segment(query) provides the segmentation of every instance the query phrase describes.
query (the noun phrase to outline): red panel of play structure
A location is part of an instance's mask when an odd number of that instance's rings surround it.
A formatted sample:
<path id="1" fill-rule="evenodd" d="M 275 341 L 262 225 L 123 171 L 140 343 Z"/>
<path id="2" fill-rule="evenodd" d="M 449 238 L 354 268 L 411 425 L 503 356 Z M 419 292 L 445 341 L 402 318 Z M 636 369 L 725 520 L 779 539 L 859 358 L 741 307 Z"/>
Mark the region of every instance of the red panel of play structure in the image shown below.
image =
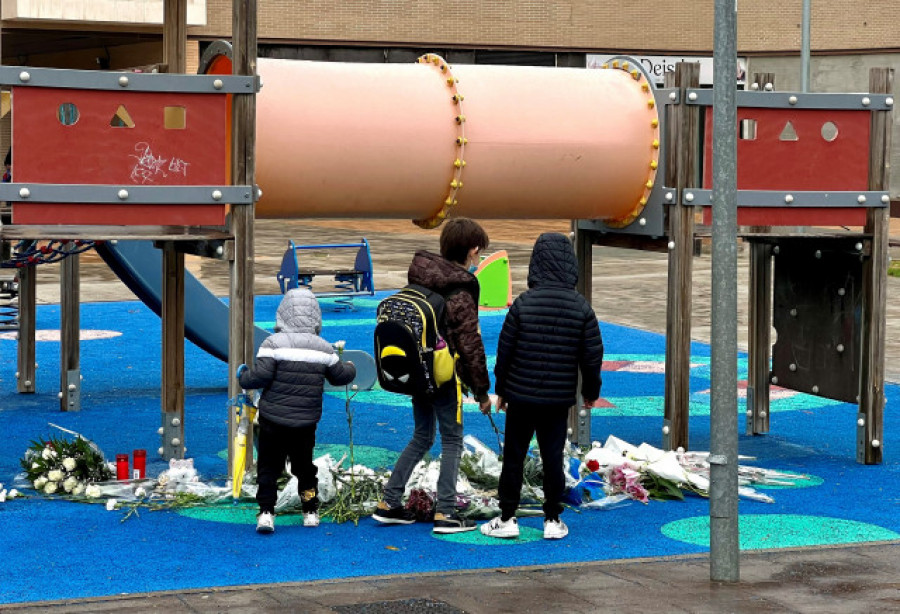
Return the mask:
<path id="1" fill-rule="evenodd" d="M 868 160 L 871 115 L 869 111 L 779 109 L 738 107 L 737 189 L 756 190 L 812 191 L 864 191 L 868 189 Z M 866 213 L 864 208 L 784 208 L 738 208 L 738 225 L 805 225 L 828 226 L 839 225 L 864 226 Z M 707 109 L 705 124 L 703 186 L 710 189 L 712 182 L 712 113 Z M 710 210 L 707 206 L 704 210 L 704 222 L 711 223 Z"/>
<path id="2" fill-rule="evenodd" d="M 21 87 L 13 90 L 12 134 L 13 176 L 16 183 L 91 184 L 123 186 L 228 185 L 228 159 L 226 95 L 101 91 Z M 176 203 L 162 205 L 18 203 L 13 206 L 13 224 L 155 225 L 225 225 L 225 204 L 184 205 Z"/>

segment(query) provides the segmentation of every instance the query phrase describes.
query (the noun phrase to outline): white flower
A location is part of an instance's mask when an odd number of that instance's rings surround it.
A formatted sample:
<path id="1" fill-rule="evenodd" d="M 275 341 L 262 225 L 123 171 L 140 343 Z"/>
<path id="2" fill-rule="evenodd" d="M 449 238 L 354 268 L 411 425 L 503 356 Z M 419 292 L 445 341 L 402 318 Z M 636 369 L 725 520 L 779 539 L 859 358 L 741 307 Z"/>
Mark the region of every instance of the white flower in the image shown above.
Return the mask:
<path id="1" fill-rule="evenodd" d="M 42 452 L 42 459 L 49 460 L 57 457 L 58 455 L 56 451 L 48 447 L 45 447 Z"/>
<path id="2" fill-rule="evenodd" d="M 39 464 L 37 462 L 33 462 L 31 466 L 32 469 L 37 469 L 39 468 Z"/>
<path id="3" fill-rule="evenodd" d="M 85 489 L 84 483 L 78 482 L 75 486 L 72 491 L 72 495 L 79 496 L 84 493 Z"/>
<path id="4" fill-rule="evenodd" d="M 134 495 L 137 497 L 142 497 L 146 495 L 146 491 L 143 487 L 139 487 L 135 489 Z"/>
<path id="5" fill-rule="evenodd" d="M 38 490 L 42 489 L 44 486 L 48 481 L 47 477 L 43 476 L 41 476 L 35 480 L 33 484 L 35 489 Z"/>
<path id="6" fill-rule="evenodd" d="M 58 487 L 57 482 L 51 481 L 45 485 L 43 489 L 46 494 L 52 494 L 56 492 Z"/>
<path id="7" fill-rule="evenodd" d="M 101 495 L 101 491 L 99 487 L 94 484 L 89 484 L 85 489 L 85 496 L 92 498 L 96 498 Z"/>
<path id="8" fill-rule="evenodd" d="M 59 470 L 52 470 L 48 472 L 47 476 L 50 481 L 58 482 L 63 480 L 64 476 L 63 472 Z"/>
<path id="9" fill-rule="evenodd" d="M 10 500 L 19 496 L 19 493 L 17 489 L 12 489 L 8 491 L 7 496 Z"/>
<path id="10" fill-rule="evenodd" d="M 77 464 L 74 458 L 68 457 L 62 461 L 63 466 L 67 471 L 71 472 L 76 468 Z"/>
<path id="11" fill-rule="evenodd" d="M 7 498 L 7 491 L 5 490 L 0 490 L 0 503 L 5 502 Z"/>
<path id="12" fill-rule="evenodd" d="M 106 508 L 109 512 L 110 511 L 114 510 L 117 504 L 117 500 L 113 498 L 111 498 L 107 500 L 106 504 Z"/>
<path id="13" fill-rule="evenodd" d="M 338 353 L 338 354 L 342 354 L 344 350 L 346 342 L 345 340 L 339 340 L 334 343 L 333 346 Z"/>
<path id="14" fill-rule="evenodd" d="M 69 476 L 63 483 L 63 487 L 66 492 L 69 493 L 73 491 L 78 482 L 77 478 L 73 476 Z"/>

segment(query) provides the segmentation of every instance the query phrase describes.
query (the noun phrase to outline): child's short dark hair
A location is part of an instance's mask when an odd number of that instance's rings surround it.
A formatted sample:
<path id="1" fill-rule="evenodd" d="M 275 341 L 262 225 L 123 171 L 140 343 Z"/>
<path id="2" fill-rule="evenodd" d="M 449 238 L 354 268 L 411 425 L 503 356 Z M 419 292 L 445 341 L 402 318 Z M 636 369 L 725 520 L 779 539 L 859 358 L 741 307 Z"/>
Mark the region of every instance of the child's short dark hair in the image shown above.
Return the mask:
<path id="1" fill-rule="evenodd" d="M 463 264 L 467 261 L 469 250 L 476 247 L 483 250 L 488 247 L 489 243 L 488 235 L 478 223 L 471 219 L 463 217 L 448 219 L 444 224 L 440 237 L 440 252 L 443 257 L 453 262 Z"/>

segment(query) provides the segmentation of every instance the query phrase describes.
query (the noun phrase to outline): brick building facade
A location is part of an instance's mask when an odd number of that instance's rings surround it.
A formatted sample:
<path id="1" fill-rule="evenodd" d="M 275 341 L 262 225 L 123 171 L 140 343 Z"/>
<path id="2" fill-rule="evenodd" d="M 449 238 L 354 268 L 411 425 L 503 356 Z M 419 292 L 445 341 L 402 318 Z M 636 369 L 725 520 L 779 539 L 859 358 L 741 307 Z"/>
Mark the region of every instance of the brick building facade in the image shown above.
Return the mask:
<path id="1" fill-rule="evenodd" d="M 374 1 L 332 0 L 271 0 L 259 2 L 259 36 L 261 41 L 326 44 L 369 44 L 393 46 L 438 45 L 444 47 L 530 49 L 585 52 L 620 51 L 651 53 L 685 53 L 710 54 L 713 42 L 714 3 L 710 0 L 671 0 L 667 2 L 601 2 L 594 0 L 545 1 L 541 0 L 389 0 Z M 811 48 L 817 52 L 865 51 L 898 47 L 900 0 L 855 2 L 851 12 L 845 0 L 817 0 L 811 3 Z M 741 54 L 798 53 L 801 45 L 801 1 L 778 4 L 776 11 L 770 0 L 740 0 L 738 4 L 738 49 Z M 231 3 L 227 0 L 208 0 L 207 25 L 191 31 L 195 37 L 226 38 L 231 29 Z"/>

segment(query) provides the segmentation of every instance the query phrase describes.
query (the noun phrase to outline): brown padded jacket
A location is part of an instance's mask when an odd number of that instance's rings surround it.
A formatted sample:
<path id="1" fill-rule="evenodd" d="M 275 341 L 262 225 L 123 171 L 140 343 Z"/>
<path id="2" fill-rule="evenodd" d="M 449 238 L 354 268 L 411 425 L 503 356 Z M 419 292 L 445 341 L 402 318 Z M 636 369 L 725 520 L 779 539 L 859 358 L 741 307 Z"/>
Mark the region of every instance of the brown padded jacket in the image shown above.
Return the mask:
<path id="1" fill-rule="evenodd" d="M 445 321 L 449 344 L 458 354 L 457 373 L 464 384 L 468 386 L 477 400 L 484 401 L 490 388 L 490 377 L 487 369 L 485 353 L 478 320 L 479 285 L 474 275 L 459 265 L 431 252 L 420 250 L 415 253 L 408 272 L 408 282 L 423 286 L 442 295 L 446 300 Z"/>

